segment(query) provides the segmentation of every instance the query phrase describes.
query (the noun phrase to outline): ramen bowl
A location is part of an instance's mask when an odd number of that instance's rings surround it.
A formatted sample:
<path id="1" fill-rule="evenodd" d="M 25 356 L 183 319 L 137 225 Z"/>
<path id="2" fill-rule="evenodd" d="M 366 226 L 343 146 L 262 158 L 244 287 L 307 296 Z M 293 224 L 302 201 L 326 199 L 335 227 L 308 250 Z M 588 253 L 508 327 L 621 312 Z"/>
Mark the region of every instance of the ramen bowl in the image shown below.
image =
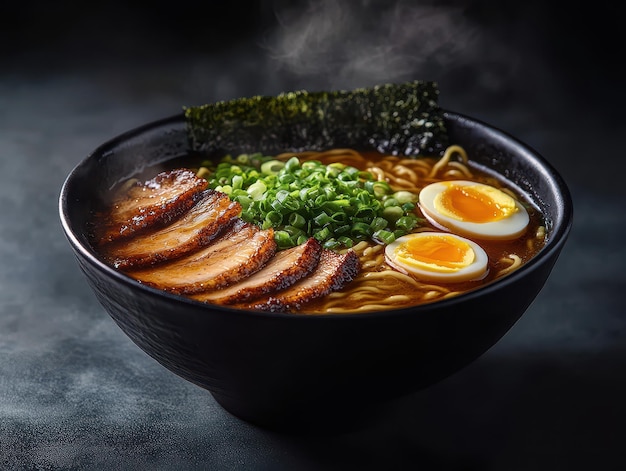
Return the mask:
<path id="1" fill-rule="evenodd" d="M 283 431 L 309 431 L 361 424 L 392 401 L 439 382 L 474 361 L 500 340 L 534 301 L 551 273 L 571 229 L 573 209 L 567 185 L 551 164 L 530 147 L 493 126 L 455 112 L 445 111 L 445 119 L 451 141 L 464 147 L 478 163 L 498 173 L 534 203 L 546 218 L 547 240 L 540 252 L 517 270 L 481 288 L 454 297 L 413 307 L 360 313 L 306 315 L 253 311 L 203 303 L 144 285 L 104 263 L 91 245 L 87 230 L 95 203 L 103 192 L 146 168 L 161 164 L 186 153 L 189 145 L 184 115 L 176 115 L 137 128 L 105 142 L 79 163 L 66 179 L 59 196 L 61 224 L 80 267 L 99 302 L 115 322 L 138 347 L 172 373 L 204 389 L 229 413 L 256 426 Z"/>

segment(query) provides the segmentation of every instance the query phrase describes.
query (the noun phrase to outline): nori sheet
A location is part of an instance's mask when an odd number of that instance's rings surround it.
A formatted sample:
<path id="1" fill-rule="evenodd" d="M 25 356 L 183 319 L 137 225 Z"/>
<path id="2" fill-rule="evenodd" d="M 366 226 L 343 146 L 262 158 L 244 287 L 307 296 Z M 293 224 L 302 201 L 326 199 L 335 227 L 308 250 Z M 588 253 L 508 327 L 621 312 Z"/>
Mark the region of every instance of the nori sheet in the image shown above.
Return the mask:
<path id="1" fill-rule="evenodd" d="M 439 90 L 436 82 L 416 80 L 398 84 L 386 84 L 350 90 L 308 92 L 303 90 L 282 93 L 276 96 L 254 96 L 183 108 L 187 122 L 191 150 L 201 153 L 240 152 L 272 152 L 314 150 L 347 147 L 363 150 L 374 150 L 395 155 L 441 155 L 449 144 L 443 111 L 438 105 Z"/>

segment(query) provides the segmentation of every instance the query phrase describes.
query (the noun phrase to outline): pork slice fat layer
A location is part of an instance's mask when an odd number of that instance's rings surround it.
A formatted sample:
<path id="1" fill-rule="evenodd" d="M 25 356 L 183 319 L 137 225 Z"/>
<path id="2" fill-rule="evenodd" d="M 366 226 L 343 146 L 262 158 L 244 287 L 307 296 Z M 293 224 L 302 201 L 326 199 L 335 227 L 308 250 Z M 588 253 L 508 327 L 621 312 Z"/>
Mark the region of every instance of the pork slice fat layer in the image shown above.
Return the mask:
<path id="1" fill-rule="evenodd" d="M 309 301 L 326 295 L 342 288 L 356 277 L 360 269 L 360 262 L 357 254 L 352 250 L 340 254 L 328 249 L 323 249 L 318 263 L 314 271 L 308 276 L 302 279 L 286 289 L 272 293 L 267 296 L 243 305 L 239 304 L 238 307 L 275 312 L 292 312 L 299 311 Z"/>
<path id="2" fill-rule="evenodd" d="M 261 269 L 274 255 L 277 247 L 275 242 L 273 229 L 261 230 L 257 227 L 239 220 L 233 227 L 206 247 L 170 262 L 153 266 L 147 269 L 127 272 L 130 276 L 144 283 L 160 289 L 180 294 L 191 294 L 220 287 L 240 281 Z"/>
<path id="3" fill-rule="evenodd" d="M 310 274 L 318 264 L 322 249 L 321 245 L 315 238 L 311 237 L 304 243 L 294 247 L 280 251 L 264 266 L 260 270 L 248 277 L 236 283 L 217 290 L 205 291 L 191 296 L 192 298 L 200 301 L 218 304 L 230 304 L 242 302 L 248 302 L 271 292 L 280 290 L 292 285 L 302 278 Z"/>
<path id="4" fill-rule="evenodd" d="M 168 171 L 161 172 L 154 177 L 144 182 L 138 182 L 115 197 L 108 207 L 110 209 L 98 213 L 94 225 L 94 236 L 98 244 L 103 244 L 131 236 L 148 228 L 168 224 L 179 217 L 196 203 L 201 193 L 207 186 L 207 181 L 197 176 L 193 171 L 186 169 L 176 169 Z"/>
<path id="5" fill-rule="evenodd" d="M 209 243 L 232 223 L 241 211 L 240 204 L 230 200 L 226 194 L 212 190 L 205 190 L 201 199 L 180 218 L 167 226 L 104 246 L 102 252 L 105 259 L 116 268 L 125 269 L 149 265 L 164 261 L 171 260 L 203 247 Z"/>

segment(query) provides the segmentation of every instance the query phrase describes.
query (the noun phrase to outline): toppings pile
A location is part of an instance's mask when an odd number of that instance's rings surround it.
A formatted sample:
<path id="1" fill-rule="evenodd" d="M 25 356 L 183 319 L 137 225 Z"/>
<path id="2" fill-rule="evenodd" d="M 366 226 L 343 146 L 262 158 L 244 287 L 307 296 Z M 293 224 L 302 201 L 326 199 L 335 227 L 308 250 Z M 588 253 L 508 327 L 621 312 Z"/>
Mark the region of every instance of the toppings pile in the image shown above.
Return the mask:
<path id="1" fill-rule="evenodd" d="M 98 214 L 92 236 L 95 245 L 106 262 L 146 285 L 201 301 L 272 312 L 299 312 L 307 302 L 340 289 L 354 279 L 360 269 L 360 260 L 353 250 L 338 253 L 323 247 L 315 237 L 307 237 L 295 246 L 280 251 L 272 227 L 262 228 L 241 218 L 242 205 L 222 192 L 208 187 L 207 181 L 188 168 L 161 172 L 145 182 L 138 181 L 118 192 L 111 203 Z"/>
<path id="2" fill-rule="evenodd" d="M 273 227 L 278 248 L 282 249 L 298 245 L 313 236 L 328 249 L 348 248 L 363 240 L 387 244 L 408 233 L 421 222 L 416 213 L 416 195 L 404 191 L 394 192 L 386 181 L 376 181 L 374 174 L 340 163 L 325 165 L 316 160 L 302 161 L 294 156 L 285 161 L 258 154 L 241 154 L 235 158 L 228 155 L 215 167 L 208 161 L 199 174 L 207 178 L 209 187 L 226 194 L 242 206 L 242 220 L 256 224 L 265 229 Z"/>

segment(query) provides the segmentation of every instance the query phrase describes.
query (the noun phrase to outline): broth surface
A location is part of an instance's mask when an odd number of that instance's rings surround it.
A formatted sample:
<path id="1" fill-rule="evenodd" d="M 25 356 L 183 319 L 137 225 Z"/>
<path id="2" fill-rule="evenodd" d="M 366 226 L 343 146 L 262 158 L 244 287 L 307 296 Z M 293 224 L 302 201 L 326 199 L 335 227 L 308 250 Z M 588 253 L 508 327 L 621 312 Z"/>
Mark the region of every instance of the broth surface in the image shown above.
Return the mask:
<path id="1" fill-rule="evenodd" d="M 392 309 L 428 303 L 458 295 L 485 285 L 517 269 L 533 257 L 545 244 L 546 233 L 542 213 L 504 178 L 490 173 L 471 163 L 463 148 L 452 145 L 441 158 L 429 157 L 414 158 L 385 155 L 375 152 L 360 152 L 348 149 L 335 149 L 323 152 L 285 153 L 274 157 L 278 160 L 286 161 L 296 155 L 301 161 L 314 160 L 326 165 L 340 163 L 374 174 L 376 180 L 388 182 L 394 191 L 407 191 L 416 195 L 428 184 L 441 181 L 466 180 L 490 185 L 503 191 L 521 203 L 529 214 L 530 221 L 524 235 L 512 240 L 489 240 L 464 236 L 480 245 L 488 255 L 488 272 L 482 280 L 452 283 L 424 282 L 391 267 L 385 260 L 385 245 L 371 241 L 361 241 L 349 249 L 341 248 L 336 251 L 354 250 L 360 259 L 361 269 L 355 279 L 342 289 L 308 302 L 297 312 L 306 314 L 327 313 L 345 313 Z M 210 181 L 211 174 L 206 171 L 208 161 L 204 158 L 190 155 L 170 162 L 158 169 L 146 169 L 137 179 L 150 178 L 163 169 L 190 168 Z M 422 223 L 411 232 L 426 231 L 444 232 L 429 222 L 418 206 L 415 211 Z M 210 161 L 213 166 L 218 161 Z"/>
<path id="2" fill-rule="evenodd" d="M 544 246 L 546 234 L 543 217 L 539 210 L 502 177 L 496 176 L 472 165 L 463 149 L 453 145 L 442 158 L 421 157 L 416 159 L 382 155 L 373 151 L 349 156 L 339 151 L 332 151 L 326 154 L 312 153 L 295 154 L 304 159 L 315 159 L 327 163 L 339 161 L 376 174 L 379 178 L 388 180 L 395 190 L 406 190 L 417 193 L 425 186 L 432 182 L 462 179 L 490 185 L 502 189 L 524 205 L 530 217 L 530 222 L 524 234 L 518 238 L 505 241 L 489 240 L 467 237 L 477 243 L 485 250 L 489 259 L 487 276 L 481 280 L 456 283 L 427 283 L 401 273 L 386 264 L 383 245 L 361 242 L 352 248 L 358 253 L 362 267 L 358 277 L 342 290 L 330 294 L 324 298 L 313 300 L 307 304 L 306 311 L 340 313 L 392 309 L 427 303 L 461 294 L 488 284 L 518 268 L 528 261 Z M 415 231 L 442 231 L 426 220 Z M 418 207 L 417 212 L 420 217 L 425 216 Z"/>

